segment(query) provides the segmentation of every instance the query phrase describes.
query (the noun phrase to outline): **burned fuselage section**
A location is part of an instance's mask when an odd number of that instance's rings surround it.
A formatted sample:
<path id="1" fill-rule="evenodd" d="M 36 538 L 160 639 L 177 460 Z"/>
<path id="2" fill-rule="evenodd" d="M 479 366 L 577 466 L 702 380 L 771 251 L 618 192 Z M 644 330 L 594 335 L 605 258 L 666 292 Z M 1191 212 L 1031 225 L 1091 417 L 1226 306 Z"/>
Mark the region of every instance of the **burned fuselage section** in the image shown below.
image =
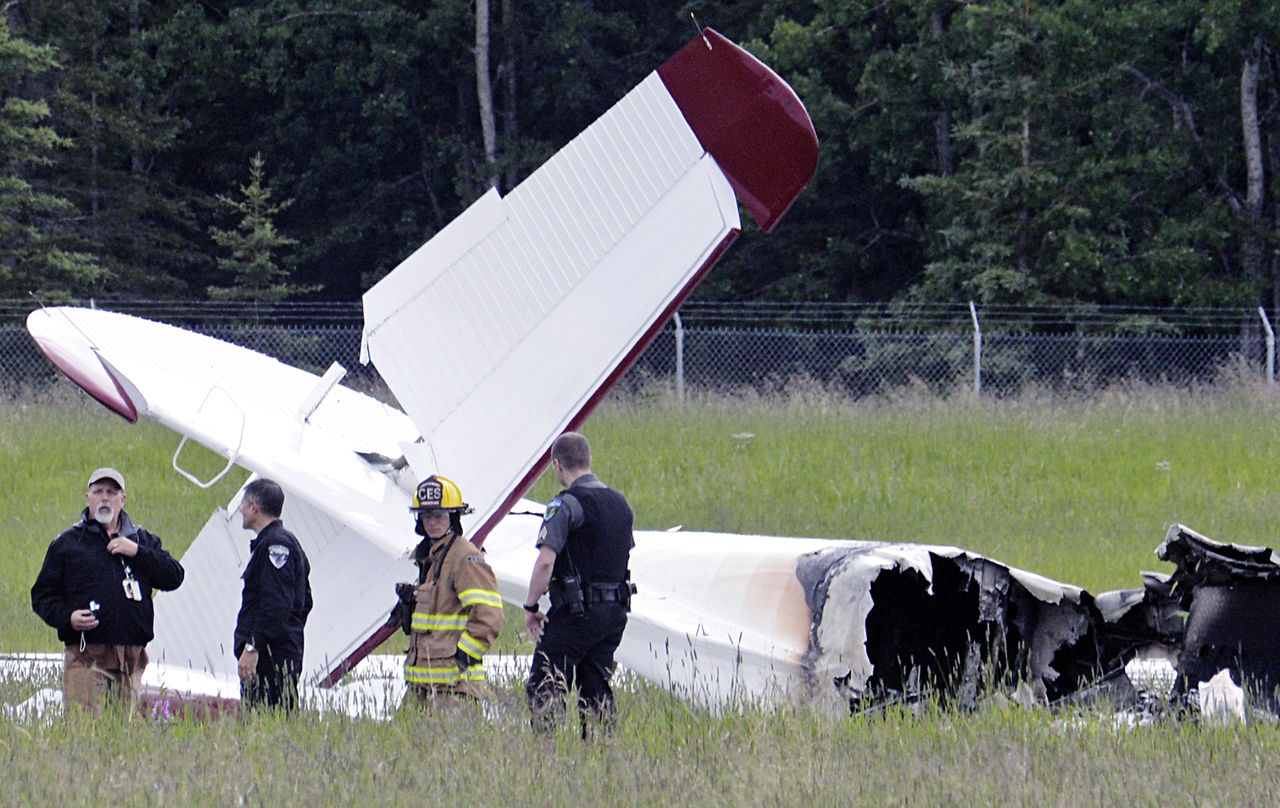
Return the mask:
<path id="1" fill-rule="evenodd" d="M 1098 595 L 952 547 L 854 542 L 809 553 L 800 559 L 796 570 L 813 617 L 805 669 L 813 688 L 835 686 L 855 711 L 864 705 L 919 698 L 922 694 L 965 708 L 974 706 L 985 691 L 1027 685 L 1022 691 L 1043 704 L 1063 703 L 1102 694 L 1115 703 L 1135 696 L 1124 672 L 1128 661 L 1153 651 L 1166 658 L 1179 653 L 1179 680 L 1203 681 L 1232 660 L 1265 684 L 1280 682 L 1280 641 L 1242 619 L 1240 609 L 1260 609 L 1280 619 L 1280 588 L 1266 582 L 1274 575 L 1280 581 L 1280 564 L 1250 548 L 1233 551 L 1175 525 L 1160 552 L 1180 567 L 1174 574 L 1143 573 L 1144 587 Z"/>
<path id="2" fill-rule="evenodd" d="M 1055 700 L 1075 691 L 1108 667 L 1100 637 L 1101 616 L 1089 595 L 1080 588 L 1054 581 L 955 548 L 854 542 L 845 547 L 825 549 L 803 557 L 796 570 L 814 616 L 806 665 L 816 687 L 833 680 L 855 709 L 859 702 L 917 698 L 923 692 L 971 708 L 986 687 L 1028 680 L 1039 699 Z"/>
<path id="3" fill-rule="evenodd" d="M 1177 660 L 1177 679 L 1174 686 L 1175 693 L 1187 694 L 1226 669 L 1235 683 L 1244 686 L 1273 712 L 1280 704 L 1280 600 L 1280 557 L 1270 548 L 1216 542 L 1183 525 L 1174 524 L 1157 550 L 1157 556 L 1176 565 L 1176 571 L 1169 577 L 1170 597 L 1186 615 L 1185 630 Z"/>

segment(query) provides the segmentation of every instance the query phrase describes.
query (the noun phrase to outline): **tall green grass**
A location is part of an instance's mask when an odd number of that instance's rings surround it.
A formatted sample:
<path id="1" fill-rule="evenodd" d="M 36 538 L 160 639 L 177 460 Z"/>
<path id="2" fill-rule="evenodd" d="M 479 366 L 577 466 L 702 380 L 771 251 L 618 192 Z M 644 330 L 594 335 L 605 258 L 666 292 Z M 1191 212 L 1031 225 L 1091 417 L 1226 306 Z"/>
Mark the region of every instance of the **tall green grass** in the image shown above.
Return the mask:
<path id="1" fill-rule="evenodd" d="M 98 721 L 62 721 L 46 727 L 0 722 L 0 753 L 6 761 L 0 792 L 11 805 L 450 805 L 551 806 L 593 804 L 616 806 L 760 806 L 1263 805 L 1275 803 L 1277 731 L 1269 725 L 1225 728 L 1169 723 L 1133 730 L 1116 729 L 1104 718 L 1058 717 L 1001 704 L 966 715 L 934 711 L 918 716 L 893 711 L 878 717 L 836 718 L 787 708 L 769 713 L 747 709 L 713 717 L 648 688 L 623 695 L 619 728 L 612 737 L 585 744 L 568 728 L 549 738 L 536 737 L 518 719 L 482 719 L 477 713 L 403 714 L 386 723 L 302 714 L 290 719 L 267 715 L 202 724 L 162 724 L 112 715 Z M 505 691 L 503 701 L 516 701 L 518 693 Z"/>
<path id="2" fill-rule="evenodd" d="M 569 726 L 548 740 L 529 733 L 518 683 L 495 688 L 493 714 L 402 715 L 387 723 L 339 718 L 254 716 L 236 721 L 161 724 L 122 716 L 32 726 L 0 721 L 1 794 L 9 804 L 159 804 L 214 805 L 478 803 L 525 806 L 594 802 L 611 805 L 875 805 L 1252 804 L 1273 802 L 1280 733 L 1266 722 L 1224 729 L 1174 722 L 1132 730 L 1116 729 L 1110 717 L 1030 711 L 994 701 L 971 715 L 927 709 L 923 715 L 835 717 L 785 708 L 766 713 L 748 707 L 713 716 L 640 681 L 620 693 L 620 730 L 602 742 L 583 744 Z M 905 393 L 874 402 L 852 402 L 802 383 L 765 397 L 694 395 L 681 404 L 662 391 L 609 400 L 585 425 L 602 478 L 628 493 L 641 527 L 949 543 L 1097 591 L 1139 585 L 1138 570 L 1164 567 L 1152 554 L 1169 524 L 1180 520 L 1217 539 L 1273 545 L 1277 392 L 1241 383 L 1201 392 L 1134 386 L 1082 399 L 1035 395 L 999 401 Z M 128 425 L 64 389 L 34 399 L 0 400 L 0 484 L 9 495 L 5 563 L 0 565 L 0 649 L 55 648 L 54 634 L 30 613 L 28 590 L 49 539 L 79 513 L 88 470 L 113 463 L 130 478 L 129 510 L 179 553 L 212 510 L 230 499 L 243 471 L 205 492 L 169 469 L 177 437 L 153 425 Z M 531 494 L 545 501 L 558 487 L 547 474 Z M 503 642 L 518 642 L 519 614 L 509 621 Z M 24 694 L 0 681 L 0 704 Z M 192 457 L 211 474 L 220 461 Z"/>

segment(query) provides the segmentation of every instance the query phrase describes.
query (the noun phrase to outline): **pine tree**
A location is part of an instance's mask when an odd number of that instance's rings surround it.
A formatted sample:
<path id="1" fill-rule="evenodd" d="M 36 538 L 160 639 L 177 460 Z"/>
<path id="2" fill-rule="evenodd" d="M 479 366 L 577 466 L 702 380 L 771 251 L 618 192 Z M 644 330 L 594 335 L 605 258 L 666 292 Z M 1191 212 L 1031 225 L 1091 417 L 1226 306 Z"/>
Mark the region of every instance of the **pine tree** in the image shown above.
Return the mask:
<path id="1" fill-rule="evenodd" d="M 282 234 L 276 228 L 272 218 L 293 203 L 292 199 L 277 203 L 271 202 L 271 192 L 264 180 L 264 161 L 260 153 L 250 160 L 250 184 L 240 188 L 242 200 L 220 195 L 217 199 L 243 217 L 234 230 L 210 229 L 215 243 L 230 251 L 230 257 L 218 259 L 218 265 L 233 282 L 227 286 L 211 286 L 206 289 L 210 299 L 253 301 L 256 320 L 259 316 L 259 304 L 277 302 L 292 296 L 318 290 L 320 286 L 307 286 L 287 283 L 288 269 L 276 255 L 298 242 Z"/>
<path id="2" fill-rule="evenodd" d="M 43 95 L 56 100 L 48 124 L 72 142 L 58 153 L 55 165 L 32 178 L 36 189 L 54 191 L 73 205 L 76 211 L 58 224 L 62 247 L 92 254 L 104 275 L 88 292 L 107 297 L 163 297 L 200 292 L 214 263 L 207 250 L 207 228 L 215 207 L 212 192 L 226 187 L 226 180 L 194 188 L 182 174 L 193 164 L 208 172 L 208 164 L 181 151 L 195 122 L 181 105 L 200 95 L 192 86 L 212 82 L 217 74 L 202 42 L 214 34 L 189 21 L 204 16 L 179 0 L 43 0 L 39 3 L 8 4 L 13 31 L 56 48 L 60 67 L 41 77 Z"/>
<path id="3" fill-rule="evenodd" d="M 73 208 L 67 200 L 34 187 L 31 180 L 37 167 L 52 164 L 55 151 L 70 144 L 46 124 L 51 112 L 45 100 L 22 97 L 32 79 L 58 66 L 52 47 L 39 46 L 13 35 L 6 18 L 0 14 L 0 125 L 0 163 L 5 167 L 0 176 L 0 296 L 23 296 L 33 292 L 43 299 L 66 298 L 84 289 L 103 274 L 90 254 L 63 249 L 57 239 L 57 222 Z"/>

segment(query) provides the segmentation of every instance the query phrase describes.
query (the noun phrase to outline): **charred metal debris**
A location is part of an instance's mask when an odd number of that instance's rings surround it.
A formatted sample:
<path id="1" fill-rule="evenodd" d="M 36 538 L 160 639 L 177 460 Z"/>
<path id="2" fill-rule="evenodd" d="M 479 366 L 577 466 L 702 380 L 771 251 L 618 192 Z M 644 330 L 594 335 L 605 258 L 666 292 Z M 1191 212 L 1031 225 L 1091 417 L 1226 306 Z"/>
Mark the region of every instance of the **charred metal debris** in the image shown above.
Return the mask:
<path id="1" fill-rule="evenodd" d="M 987 693 L 1012 690 L 1037 703 L 1052 706 L 1102 700 L 1116 707 L 1133 707 L 1153 698 L 1126 674 L 1126 666 L 1135 659 L 1176 659 L 1174 686 L 1160 697 L 1175 705 L 1193 703 L 1197 688 L 1224 669 L 1274 714 L 1280 682 L 1280 556 L 1270 549 L 1217 542 L 1176 523 L 1156 550 L 1157 557 L 1176 566 L 1172 573 L 1142 572 L 1143 587 L 1091 595 L 1081 589 L 953 547 L 859 542 L 806 554 L 796 568 L 812 614 L 809 649 L 802 664 L 812 691 L 834 685 L 854 713 L 927 697 L 969 710 Z"/>

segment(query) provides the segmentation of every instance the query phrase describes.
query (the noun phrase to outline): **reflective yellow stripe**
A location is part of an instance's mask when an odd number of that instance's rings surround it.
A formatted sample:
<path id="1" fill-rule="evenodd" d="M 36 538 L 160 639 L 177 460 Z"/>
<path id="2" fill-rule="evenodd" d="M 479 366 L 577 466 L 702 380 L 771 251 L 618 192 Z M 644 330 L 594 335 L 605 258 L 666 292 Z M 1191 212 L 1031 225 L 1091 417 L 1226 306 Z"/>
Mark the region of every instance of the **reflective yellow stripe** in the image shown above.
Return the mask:
<path id="1" fill-rule="evenodd" d="M 411 684 L 449 684 L 456 683 L 460 678 L 460 672 L 456 666 L 442 667 L 433 667 L 411 666 L 405 665 L 405 681 Z"/>
<path id="2" fill-rule="evenodd" d="M 471 667 L 464 673 L 457 666 L 452 664 L 440 666 L 405 666 L 405 679 L 407 683 L 414 684 L 446 685 L 456 683 L 464 678 L 473 681 L 481 681 L 485 679 L 485 669 L 482 661 Z"/>
<path id="3" fill-rule="evenodd" d="M 440 631 L 461 630 L 465 628 L 467 621 L 466 615 L 454 614 L 432 614 L 415 612 L 412 616 L 411 629 L 419 631 Z"/>
<path id="4" fill-rule="evenodd" d="M 469 589 L 461 592 L 458 596 L 461 603 L 466 606 L 481 605 L 491 606 L 497 608 L 502 608 L 502 603 L 501 598 L 498 592 L 492 590 L 474 589 Z"/>
<path id="5" fill-rule="evenodd" d="M 459 638 L 458 643 L 458 647 L 470 656 L 476 659 L 481 659 L 487 649 L 487 645 L 482 643 L 464 631 Z"/>

